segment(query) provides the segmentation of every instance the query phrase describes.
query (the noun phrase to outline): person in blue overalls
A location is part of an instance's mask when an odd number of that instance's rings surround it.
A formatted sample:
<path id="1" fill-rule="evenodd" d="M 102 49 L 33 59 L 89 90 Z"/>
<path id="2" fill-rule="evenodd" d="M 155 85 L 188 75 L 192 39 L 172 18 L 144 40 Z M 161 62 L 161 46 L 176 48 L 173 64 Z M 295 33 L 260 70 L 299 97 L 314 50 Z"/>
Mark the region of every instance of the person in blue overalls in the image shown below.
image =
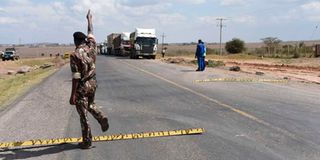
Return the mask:
<path id="1" fill-rule="evenodd" d="M 195 58 L 197 58 L 198 65 L 198 69 L 195 71 L 204 71 L 205 67 L 205 63 L 204 58 L 205 58 L 206 50 L 204 43 L 200 38 L 198 41 L 196 52 L 195 54 Z"/>

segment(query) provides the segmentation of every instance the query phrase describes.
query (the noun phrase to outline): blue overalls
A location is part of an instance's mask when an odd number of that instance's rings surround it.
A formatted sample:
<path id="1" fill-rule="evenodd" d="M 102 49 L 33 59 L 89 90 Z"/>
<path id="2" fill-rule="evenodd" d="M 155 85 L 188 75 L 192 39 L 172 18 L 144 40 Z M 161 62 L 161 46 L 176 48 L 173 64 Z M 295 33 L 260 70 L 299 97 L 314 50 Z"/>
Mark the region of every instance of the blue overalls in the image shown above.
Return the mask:
<path id="1" fill-rule="evenodd" d="M 197 71 L 204 71 L 205 67 L 205 63 L 204 58 L 205 54 L 204 56 L 205 52 L 205 46 L 203 42 L 199 42 L 201 43 L 198 43 L 196 51 L 196 55 L 198 63 L 198 67 Z"/>

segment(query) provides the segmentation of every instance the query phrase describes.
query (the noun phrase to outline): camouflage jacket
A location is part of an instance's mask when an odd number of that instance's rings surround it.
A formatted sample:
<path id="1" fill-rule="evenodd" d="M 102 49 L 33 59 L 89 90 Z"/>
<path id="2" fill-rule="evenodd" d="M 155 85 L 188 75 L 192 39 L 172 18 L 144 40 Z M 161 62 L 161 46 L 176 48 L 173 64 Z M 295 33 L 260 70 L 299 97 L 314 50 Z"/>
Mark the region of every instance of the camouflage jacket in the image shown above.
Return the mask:
<path id="1" fill-rule="evenodd" d="M 97 86 L 95 85 L 97 84 L 93 84 L 92 80 L 96 81 L 95 80 L 95 64 L 94 57 L 96 56 L 96 52 L 95 47 L 96 49 L 96 44 L 94 38 L 88 38 L 88 43 L 78 46 L 75 50 L 70 56 L 70 65 L 72 73 L 72 78 L 75 79 L 80 79 L 80 83 L 79 88 L 84 87 L 88 88 Z"/>

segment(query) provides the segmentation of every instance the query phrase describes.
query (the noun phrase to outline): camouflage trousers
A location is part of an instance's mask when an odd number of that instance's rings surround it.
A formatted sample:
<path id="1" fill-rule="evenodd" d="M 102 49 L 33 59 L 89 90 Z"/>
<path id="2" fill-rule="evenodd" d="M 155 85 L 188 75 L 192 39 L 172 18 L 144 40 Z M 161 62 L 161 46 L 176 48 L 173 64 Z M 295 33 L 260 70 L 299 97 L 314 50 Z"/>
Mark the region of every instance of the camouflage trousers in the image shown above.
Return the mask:
<path id="1" fill-rule="evenodd" d="M 104 117 L 102 113 L 99 109 L 94 102 L 94 91 L 92 94 L 86 95 L 79 95 L 77 96 L 76 107 L 78 113 L 80 117 L 80 120 L 82 132 L 83 142 L 91 142 L 92 138 L 91 130 L 88 121 L 87 112 L 89 111 L 98 122 L 100 123 L 105 116 Z"/>

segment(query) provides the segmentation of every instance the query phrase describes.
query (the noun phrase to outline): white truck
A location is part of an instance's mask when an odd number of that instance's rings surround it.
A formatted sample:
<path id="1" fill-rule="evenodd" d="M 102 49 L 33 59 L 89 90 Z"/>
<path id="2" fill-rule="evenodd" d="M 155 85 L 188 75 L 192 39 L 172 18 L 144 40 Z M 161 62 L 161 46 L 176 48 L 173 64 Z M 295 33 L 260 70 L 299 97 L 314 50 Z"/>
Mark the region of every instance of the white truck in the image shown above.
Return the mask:
<path id="1" fill-rule="evenodd" d="M 130 41 L 131 47 L 130 58 L 132 59 L 136 59 L 140 56 L 148 58 L 155 59 L 156 57 L 157 50 L 157 46 L 158 40 L 156 36 L 156 32 L 155 29 L 150 29 L 136 28 L 136 30 L 130 34 Z"/>

